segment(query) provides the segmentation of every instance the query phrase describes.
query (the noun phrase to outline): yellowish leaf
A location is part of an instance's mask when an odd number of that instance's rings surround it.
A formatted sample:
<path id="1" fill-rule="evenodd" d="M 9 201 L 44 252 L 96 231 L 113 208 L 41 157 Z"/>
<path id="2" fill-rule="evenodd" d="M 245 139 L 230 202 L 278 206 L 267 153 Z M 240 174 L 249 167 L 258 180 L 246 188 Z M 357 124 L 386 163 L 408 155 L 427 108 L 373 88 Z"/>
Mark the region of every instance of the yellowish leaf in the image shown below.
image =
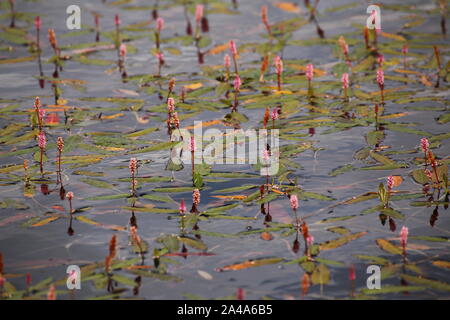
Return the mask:
<path id="1" fill-rule="evenodd" d="M 60 217 L 58 216 L 51 216 L 51 217 L 41 220 L 38 222 L 32 225 L 32 227 L 39 227 L 47 224 L 58 219 Z"/>
<path id="2" fill-rule="evenodd" d="M 301 11 L 301 10 L 295 3 L 287 2 L 277 2 L 273 4 L 275 5 L 274 6 L 284 11 L 294 13 L 300 13 Z"/>
<path id="3" fill-rule="evenodd" d="M 201 83 L 191 83 L 193 84 L 186 85 L 183 87 L 187 90 L 195 90 L 200 88 L 204 85 Z"/>

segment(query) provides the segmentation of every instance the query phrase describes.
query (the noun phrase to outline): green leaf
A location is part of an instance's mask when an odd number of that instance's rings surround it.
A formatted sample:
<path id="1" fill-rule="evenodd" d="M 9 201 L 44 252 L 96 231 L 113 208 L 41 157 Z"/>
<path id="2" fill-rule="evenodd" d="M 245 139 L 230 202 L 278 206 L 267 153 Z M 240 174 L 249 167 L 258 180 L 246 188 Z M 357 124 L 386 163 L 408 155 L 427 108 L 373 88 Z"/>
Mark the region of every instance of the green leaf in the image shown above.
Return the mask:
<path id="1" fill-rule="evenodd" d="M 413 276 L 405 274 L 401 274 L 400 276 L 405 280 L 416 284 L 432 288 L 433 289 L 437 290 L 450 292 L 450 284 L 435 280 L 433 280 L 421 277 Z"/>
<path id="2" fill-rule="evenodd" d="M 81 178 L 80 181 L 85 183 L 94 187 L 101 188 L 111 189 L 114 188 L 114 185 L 102 180 L 86 178 Z"/>
<path id="3" fill-rule="evenodd" d="M 325 264 L 320 264 L 319 266 L 315 268 L 311 276 L 311 280 L 313 284 L 322 284 L 320 285 L 326 284 L 329 282 L 331 277 L 329 269 L 327 268 Z"/>

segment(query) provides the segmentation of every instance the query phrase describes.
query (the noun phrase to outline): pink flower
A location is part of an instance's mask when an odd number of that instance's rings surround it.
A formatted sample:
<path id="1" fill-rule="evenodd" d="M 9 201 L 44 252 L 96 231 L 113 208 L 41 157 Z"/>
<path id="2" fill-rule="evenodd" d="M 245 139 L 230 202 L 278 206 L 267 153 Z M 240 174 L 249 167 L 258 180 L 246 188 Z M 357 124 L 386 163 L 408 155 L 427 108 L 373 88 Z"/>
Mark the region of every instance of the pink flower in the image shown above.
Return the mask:
<path id="1" fill-rule="evenodd" d="M 0 274 L 0 288 L 2 288 L 3 287 L 5 282 L 5 278 Z"/>
<path id="2" fill-rule="evenodd" d="M 229 69 L 231 64 L 230 59 L 230 57 L 227 53 L 224 57 L 224 65 L 226 69 Z"/>
<path id="3" fill-rule="evenodd" d="M 274 63 L 276 68 L 276 71 L 278 75 L 282 75 L 281 74 L 283 71 L 283 64 L 282 59 L 278 56 L 277 55 L 274 59 Z"/>
<path id="4" fill-rule="evenodd" d="M 261 15 L 262 21 L 264 24 L 268 24 L 267 15 L 268 10 L 266 5 L 265 5 L 261 7 Z"/>
<path id="5" fill-rule="evenodd" d="M 308 235 L 306 240 L 308 245 L 308 246 L 312 246 L 314 242 L 314 237 L 312 235 Z"/>
<path id="6" fill-rule="evenodd" d="M 41 27 L 41 20 L 40 16 L 37 16 L 35 19 L 35 28 L 39 30 Z"/>
<path id="7" fill-rule="evenodd" d="M 200 203 L 200 193 L 199 189 L 194 189 L 193 194 L 193 202 L 196 206 L 197 205 Z"/>
<path id="8" fill-rule="evenodd" d="M 125 58 L 127 52 L 127 48 L 125 44 L 122 43 L 119 48 L 120 56 L 123 58 Z"/>
<path id="9" fill-rule="evenodd" d="M 66 197 L 68 200 L 72 200 L 74 197 L 74 196 L 73 192 L 69 191 L 66 195 Z"/>
<path id="10" fill-rule="evenodd" d="M 95 14 L 94 19 L 95 26 L 98 28 L 100 23 L 100 19 L 99 21 L 100 18 L 98 14 Z"/>
<path id="11" fill-rule="evenodd" d="M 352 264 L 349 270 L 349 277 L 350 281 L 354 281 L 356 279 L 356 275 L 355 268 Z"/>
<path id="12" fill-rule="evenodd" d="M 236 299 L 239 300 L 245 300 L 245 293 L 243 289 L 242 288 L 238 288 L 236 294 Z"/>
<path id="13" fill-rule="evenodd" d="M 378 54 L 377 61 L 380 66 L 382 66 L 382 64 L 383 64 L 385 60 L 384 55 L 380 54 Z"/>
<path id="14" fill-rule="evenodd" d="M 294 211 L 297 210 L 298 206 L 298 199 L 296 195 L 291 195 L 290 198 L 290 203 L 291 207 Z"/>
<path id="15" fill-rule="evenodd" d="M 46 146 L 46 136 L 44 132 L 45 131 L 41 131 L 38 136 L 38 145 L 41 150 L 44 150 Z"/>
<path id="16" fill-rule="evenodd" d="M 306 76 L 309 82 L 310 81 L 313 79 L 314 69 L 314 68 L 313 64 L 308 64 L 306 67 Z"/>
<path id="17" fill-rule="evenodd" d="M 162 52 L 158 52 L 157 54 L 156 52 L 156 56 L 160 64 L 163 65 L 165 61 L 164 60 L 164 54 Z"/>
<path id="18" fill-rule="evenodd" d="M 27 273 L 26 276 L 26 284 L 28 288 L 30 286 L 32 281 L 30 273 Z"/>
<path id="19" fill-rule="evenodd" d="M 156 28 L 158 33 L 160 33 L 164 26 L 164 19 L 160 17 L 159 17 L 156 22 Z"/>
<path id="20" fill-rule="evenodd" d="M 407 242 L 408 238 L 408 235 L 409 231 L 407 227 L 403 226 L 400 232 L 400 235 L 401 243 L 403 247 L 406 247 Z"/>
<path id="21" fill-rule="evenodd" d="M 408 52 L 408 45 L 406 44 L 404 44 L 402 48 L 402 54 L 406 55 Z"/>
<path id="22" fill-rule="evenodd" d="M 394 185 L 394 178 L 393 176 L 389 176 L 387 179 L 387 186 L 389 191 L 391 191 Z"/>
<path id="23" fill-rule="evenodd" d="M 382 68 L 379 68 L 377 71 L 377 80 L 378 84 L 380 87 L 384 85 L 384 73 Z"/>
<path id="24" fill-rule="evenodd" d="M 167 102 L 168 110 L 169 113 L 173 113 L 175 108 L 174 103 L 175 103 L 173 98 L 171 97 L 169 97 Z"/>
<path id="25" fill-rule="evenodd" d="M 236 78 L 234 80 L 234 89 L 237 93 L 238 92 L 240 91 L 240 87 L 242 84 L 242 82 L 239 76 L 240 75 L 236 75 Z"/>
<path id="26" fill-rule="evenodd" d="M 279 114 L 278 113 L 278 109 L 276 108 L 274 108 L 271 113 L 271 117 L 273 121 L 277 119 Z"/>
<path id="27" fill-rule="evenodd" d="M 349 51 L 349 48 L 347 43 L 344 43 L 343 46 L 343 51 L 345 55 L 348 55 Z"/>
<path id="28" fill-rule="evenodd" d="M 237 48 L 235 42 L 232 40 L 230 40 L 229 45 L 231 54 L 232 54 L 234 58 L 238 55 Z"/>
<path id="29" fill-rule="evenodd" d="M 41 124 L 45 115 L 45 109 L 41 108 L 39 108 L 38 113 L 39 117 L 39 121 Z"/>
<path id="30" fill-rule="evenodd" d="M 131 158 L 129 164 L 130 173 L 133 175 L 135 175 L 137 166 L 137 159 L 135 158 Z"/>
<path id="31" fill-rule="evenodd" d="M 47 300 L 56 300 L 56 290 L 54 285 L 52 284 L 49 289 L 49 290 L 47 294 Z"/>
<path id="32" fill-rule="evenodd" d="M 343 86 L 344 89 L 347 89 L 349 86 L 349 77 L 348 73 L 343 73 L 341 79 Z"/>
<path id="33" fill-rule="evenodd" d="M 195 17 L 197 24 L 200 23 L 201 20 L 203 16 L 204 10 L 204 6 L 200 4 L 196 7 Z"/>
<path id="34" fill-rule="evenodd" d="M 180 203 L 179 210 L 180 215 L 184 215 L 187 209 L 186 210 L 186 206 L 183 198 Z"/>
<path id="35" fill-rule="evenodd" d="M 118 14 L 116 14 L 115 17 L 114 22 L 115 20 L 115 25 L 116 27 L 120 26 L 121 22 L 120 18 Z"/>
<path id="36" fill-rule="evenodd" d="M 195 152 L 196 147 L 196 143 L 195 138 L 196 137 L 192 136 L 190 138 L 190 152 Z"/>
<path id="37" fill-rule="evenodd" d="M 422 138 L 421 141 L 421 148 L 424 153 L 427 153 L 429 148 L 429 142 L 427 138 Z"/>

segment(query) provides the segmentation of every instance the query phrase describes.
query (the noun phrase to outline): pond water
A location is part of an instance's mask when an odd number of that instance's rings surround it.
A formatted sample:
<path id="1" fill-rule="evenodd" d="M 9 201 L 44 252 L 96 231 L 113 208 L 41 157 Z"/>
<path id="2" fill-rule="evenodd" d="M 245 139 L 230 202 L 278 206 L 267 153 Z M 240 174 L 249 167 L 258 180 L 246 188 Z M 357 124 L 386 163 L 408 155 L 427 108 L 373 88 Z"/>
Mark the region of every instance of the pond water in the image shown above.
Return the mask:
<path id="1" fill-rule="evenodd" d="M 247 299 L 448 299 L 450 290 L 449 212 L 448 208 L 449 120 L 449 44 L 439 23 L 449 15 L 444 1 L 380 1 L 381 33 L 368 32 L 367 46 L 364 37 L 367 3 L 355 1 L 304 1 L 290 2 L 258 0 L 150 1 L 129 0 L 81 1 L 81 30 L 68 30 L 66 9 L 73 1 L 59 0 L 16 1 L 13 13 L 7 0 L 0 4 L 0 266 L 0 298 L 5 299 L 46 299 L 54 291 L 58 299 L 235 299 L 241 288 Z M 204 132 L 212 127 L 219 130 L 278 129 L 280 152 L 269 139 L 273 156 L 279 155 L 280 170 L 270 178 L 260 174 L 261 164 L 196 164 L 193 174 L 190 159 L 181 166 L 172 165 L 166 97 L 173 97 L 181 128 L 193 132 L 194 121 L 203 121 Z M 81 267 L 81 290 L 68 290 L 66 285 L 68 265 Z M 381 290 L 367 287 L 369 265 L 381 267 Z M 237 94 L 234 88 L 235 71 L 229 40 L 236 41 L 238 74 L 242 82 Z M 165 20 L 159 36 L 164 62 L 161 66 L 156 45 L 157 16 Z M 136 189 L 133 196 L 129 159 L 137 158 Z M 280 89 L 273 60 L 278 55 L 283 60 Z M 200 191 L 199 211 L 191 213 L 194 188 Z M 34 107 L 37 95 L 45 112 L 40 125 Z M 345 96 L 340 76 L 346 72 L 351 80 Z M 275 120 L 263 121 L 266 113 L 282 107 Z M 57 43 L 54 50 L 48 39 L 48 28 L 55 31 Z M 41 17 L 39 48 L 36 39 L 35 17 Z M 261 7 L 267 6 L 268 29 L 261 21 Z M 45 132 L 47 144 L 42 149 L 35 138 Z M 314 64 L 313 80 L 307 81 L 307 64 Z M 196 5 L 204 5 L 203 15 L 196 24 Z M 427 160 L 421 147 L 421 138 L 428 138 Z M 225 54 L 231 55 L 229 73 L 223 65 Z M 401 227 L 408 228 L 408 240 L 402 244 Z M 384 72 L 384 86 L 377 84 L 377 72 Z M 57 138 L 65 139 L 59 160 Z M 187 213 L 179 215 L 180 201 L 185 201 Z M 291 207 L 294 195 L 298 197 L 296 215 Z M 126 55 L 120 56 L 119 43 L 126 45 Z M 261 70 L 265 57 L 268 62 L 261 82 Z M 121 17 L 118 34 L 114 16 Z M 174 90 L 169 92 L 169 80 L 174 79 Z M 172 138 L 180 131 L 171 127 Z M 394 182 L 389 191 L 388 176 Z M 70 202 L 67 192 L 74 192 Z"/>

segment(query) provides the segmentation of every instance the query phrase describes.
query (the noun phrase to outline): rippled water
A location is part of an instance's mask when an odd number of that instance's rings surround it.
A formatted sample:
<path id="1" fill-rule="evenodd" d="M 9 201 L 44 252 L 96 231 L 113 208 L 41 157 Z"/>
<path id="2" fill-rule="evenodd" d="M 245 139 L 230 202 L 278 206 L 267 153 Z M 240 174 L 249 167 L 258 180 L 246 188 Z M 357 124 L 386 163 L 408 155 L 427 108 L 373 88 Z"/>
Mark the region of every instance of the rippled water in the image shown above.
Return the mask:
<path id="1" fill-rule="evenodd" d="M 297 179 L 300 190 L 329 197 L 318 199 L 300 196 L 299 215 L 305 218 L 315 244 L 319 246 L 343 236 L 328 229 L 343 226 L 348 234 L 362 233 L 358 238 L 317 254 L 312 267 L 295 261 L 303 256 L 303 238 L 298 254 L 291 249 L 296 233 L 288 226 L 293 218 L 288 198 L 282 194 L 269 202 L 273 225 L 265 225 L 259 202 L 221 199 L 217 195 L 250 195 L 266 182 L 251 165 L 214 165 L 201 192 L 200 212 L 232 203 L 238 204 L 218 217 L 204 217 L 198 223 L 204 250 L 188 247 L 189 252 L 208 252 L 214 255 L 170 256 L 161 259 L 164 269 L 154 271 L 153 249 L 164 247 L 157 239 L 163 235 L 179 234 L 178 204 L 183 198 L 190 209 L 192 192 L 154 192 L 155 188 L 192 187 L 191 167 L 188 162 L 183 170 L 173 173 L 165 168 L 170 155 L 168 149 L 137 153 L 138 148 L 167 141 L 165 98 L 169 78 L 176 78 L 175 99 L 183 128 L 193 126 L 195 120 L 220 120 L 229 112 L 227 102 L 215 93 L 225 52 L 205 55 L 203 64 L 199 64 L 196 46 L 173 41 L 176 36 L 186 36 L 182 1 L 159 1 L 158 14 L 165 19 L 162 48 L 166 59 L 161 78 L 139 79 L 138 75 L 152 75 L 157 71 L 157 59 L 151 53 L 154 22 L 151 16 L 152 3 L 148 1 L 85 1 L 81 4 L 83 31 L 93 27 L 93 12 L 101 13 L 101 31 L 114 31 L 114 14 L 120 14 L 123 35 L 134 36 L 127 44 L 126 72 L 132 78 L 124 83 L 116 67 L 117 53 L 114 49 L 97 52 L 87 57 L 106 61 L 105 65 L 86 64 L 77 60 L 71 46 L 95 41 L 95 32 L 71 33 L 66 28 L 66 8 L 72 1 L 16 1 L 17 12 L 28 13 L 16 21 L 18 27 L 28 31 L 33 42 L 33 17 L 39 14 L 43 20 L 41 39 L 44 76 L 51 78 L 55 66 L 47 61 L 53 56 L 46 30 L 54 27 L 63 54 L 74 56 L 65 62 L 59 78 L 85 81 L 79 86 L 60 84 L 61 94 L 59 104 L 70 106 L 66 125 L 63 109 L 54 108 L 60 123 L 45 128 L 48 140 L 45 182 L 40 177 L 38 163 L 33 161 L 36 143 L 32 137 L 13 143 L 8 142 L 31 131 L 28 109 L 32 110 L 35 96 L 39 96 L 49 115 L 55 102 L 54 91 L 49 81 L 40 89 L 38 60 L 0 64 L 0 126 L 2 133 L 0 160 L 1 166 L 20 165 L 26 158 L 30 163 L 35 194 L 24 196 L 23 169 L 0 171 L 0 244 L 6 281 L 19 290 L 25 290 L 25 276 L 30 273 L 33 285 L 45 281 L 27 297 L 44 298 L 51 283 L 56 284 L 58 298 L 129 298 L 166 299 L 234 297 L 237 288 L 244 288 L 247 298 L 302 299 L 302 278 L 306 272 L 312 278 L 319 265 L 325 265 L 330 272 L 330 281 L 323 285 L 312 282 L 304 298 L 346 299 L 352 296 L 362 298 L 436 299 L 449 297 L 449 214 L 444 185 L 433 194 L 439 203 L 437 220 L 430 226 L 430 218 L 436 211 L 436 205 L 416 206 L 413 201 L 427 201 L 420 184 L 411 177 L 412 171 L 423 167 L 422 154 L 418 147 L 423 133 L 427 134 L 441 167 L 449 163 L 449 121 L 439 121 L 448 111 L 448 74 L 443 75 L 438 89 L 425 84 L 413 74 L 407 82 L 386 77 L 386 89 L 398 88 L 386 98 L 384 115 L 405 113 L 395 117 L 385 117 L 381 130 L 386 134 L 377 151 L 406 166 L 381 170 L 360 170 L 380 162 L 356 160 L 354 154 L 363 148 L 375 149 L 364 137 L 376 128 L 371 113 L 379 95 L 352 97 L 350 104 L 342 101 L 336 64 L 341 63 L 337 39 L 342 34 L 348 40 L 354 65 L 364 61 L 362 28 L 367 19 L 366 4 L 352 1 L 320 1 L 317 18 L 329 42 L 317 40 L 316 26 L 308 20 L 308 11 L 300 0 L 298 10 L 276 8 L 277 1 L 238 0 L 239 8 L 233 8 L 231 1 L 206 1 L 210 31 L 202 36 L 211 40 L 203 52 L 234 39 L 238 45 L 240 71 L 245 83 L 238 111 L 250 120 L 241 124 L 243 129 L 261 128 L 265 109 L 260 93 L 273 90 L 276 84 L 273 67 L 268 67 L 266 88 L 258 83 L 262 43 L 269 43 L 260 19 L 260 5 L 268 5 L 270 23 L 283 23 L 289 19 L 304 19 L 305 25 L 294 31 L 280 54 L 285 62 L 285 89 L 294 92 L 294 100 L 286 92 L 267 106 L 287 105 L 277 125 L 281 130 L 281 145 L 305 145 L 305 151 L 286 156 L 290 179 Z M 140 182 L 138 194 L 170 197 L 168 203 L 139 198 L 137 208 L 152 205 L 168 212 L 135 212 L 139 236 L 150 246 L 143 263 L 153 275 L 143 274 L 138 293 L 132 291 L 137 269 L 119 268 L 112 273 L 129 279 L 115 278 L 115 289 L 108 292 L 101 264 L 82 284 L 82 290 L 69 293 L 65 287 L 66 267 L 72 264 L 83 266 L 104 262 L 112 234 L 118 235 L 117 262 L 139 257 L 130 244 L 129 231 L 131 213 L 126 199 L 87 200 L 99 196 L 128 193 L 130 188 L 129 177 L 128 160 L 135 156 L 140 162 L 138 177 L 164 177 L 155 182 Z M 384 32 L 404 37 L 409 42 L 408 69 L 424 74 L 434 85 L 435 69 L 432 44 L 440 47 L 443 70 L 448 72 L 448 42 L 440 36 L 439 13 L 434 2 L 412 1 L 385 1 L 390 7 L 382 8 L 382 27 Z M 401 176 L 404 182 L 394 190 L 417 196 L 392 202 L 391 206 L 404 217 L 394 219 L 395 231 L 380 223 L 379 212 L 361 213 L 379 204 L 378 198 L 347 205 L 340 202 L 370 192 L 376 192 L 389 175 Z M 63 156 L 104 155 L 99 162 L 63 161 L 63 184 L 65 191 L 74 191 L 74 206 L 73 235 L 68 235 L 68 200 L 60 200 L 60 185 L 56 184 L 54 144 L 58 135 L 75 142 Z M 384 258 L 382 287 L 413 286 L 415 290 L 375 295 L 366 292 L 367 265 L 379 263 L 361 259 L 361 255 Z M 380 50 L 385 56 L 385 75 L 401 77 L 394 69 L 403 69 L 400 40 L 380 36 Z M 313 80 L 317 92 L 329 94 L 317 100 L 316 111 L 309 108 L 304 73 L 294 65 L 303 66 L 310 62 L 327 73 Z M 0 36 L 0 60 L 30 56 L 29 46 L 8 41 L 7 36 Z M 354 72 L 354 85 L 368 94 L 377 91 L 374 67 Z M 403 225 L 409 228 L 407 255 L 389 253 L 378 246 L 377 239 L 386 239 L 399 248 L 399 232 Z M 218 273 L 218 268 L 260 258 L 282 258 L 278 263 Z M 187 93 L 184 108 L 180 102 L 181 86 L 196 83 L 211 89 L 196 95 L 197 90 Z M 281 226 L 271 231 L 272 241 L 263 240 L 260 233 L 239 233 Z M 124 135 L 152 127 L 158 131 L 131 139 Z M 253 189 L 228 194 L 221 189 L 254 184 Z M 103 188 L 82 181 L 97 178 L 114 186 Z M 334 169 L 350 164 L 352 169 L 336 176 L 329 175 Z M 96 101 L 91 98 L 135 98 L 135 101 Z M 127 30 L 128 25 L 147 22 L 138 32 Z M 39 227 L 39 222 L 50 216 L 59 217 L 54 221 Z M 354 284 L 348 278 L 352 264 L 357 272 Z M 2 15 L 1 26 L 5 33 L 10 19 Z M 13 132 L 4 133 L 13 123 L 24 124 Z M 16 299 L 24 296 L 8 288 L 8 296 Z M 192 24 L 195 4 L 189 2 L 188 9 Z M 290 188 L 288 179 L 280 182 L 276 177 L 273 183 Z M 229 178 L 214 173 L 250 174 Z M 419 25 L 405 29 L 404 24 L 421 20 Z M 113 43 L 103 32 L 99 40 Z M 315 129 L 311 119 L 323 119 Z M 49 195 L 42 192 L 42 184 L 48 185 Z M 229 128 L 220 123 L 214 127 L 224 130 Z M 421 276 L 432 281 L 420 284 Z M 11 199 L 21 204 L 13 208 Z M 9 12 L 3 3 L 2 14 Z M 312 45 L 300 41 L 312 39 Z M 77 220 L 80 215 L 90 220 Z M 332 9 L 349 4 L 341 10 Z M 407 101 L 419 97 L 424 100 Z"/>

